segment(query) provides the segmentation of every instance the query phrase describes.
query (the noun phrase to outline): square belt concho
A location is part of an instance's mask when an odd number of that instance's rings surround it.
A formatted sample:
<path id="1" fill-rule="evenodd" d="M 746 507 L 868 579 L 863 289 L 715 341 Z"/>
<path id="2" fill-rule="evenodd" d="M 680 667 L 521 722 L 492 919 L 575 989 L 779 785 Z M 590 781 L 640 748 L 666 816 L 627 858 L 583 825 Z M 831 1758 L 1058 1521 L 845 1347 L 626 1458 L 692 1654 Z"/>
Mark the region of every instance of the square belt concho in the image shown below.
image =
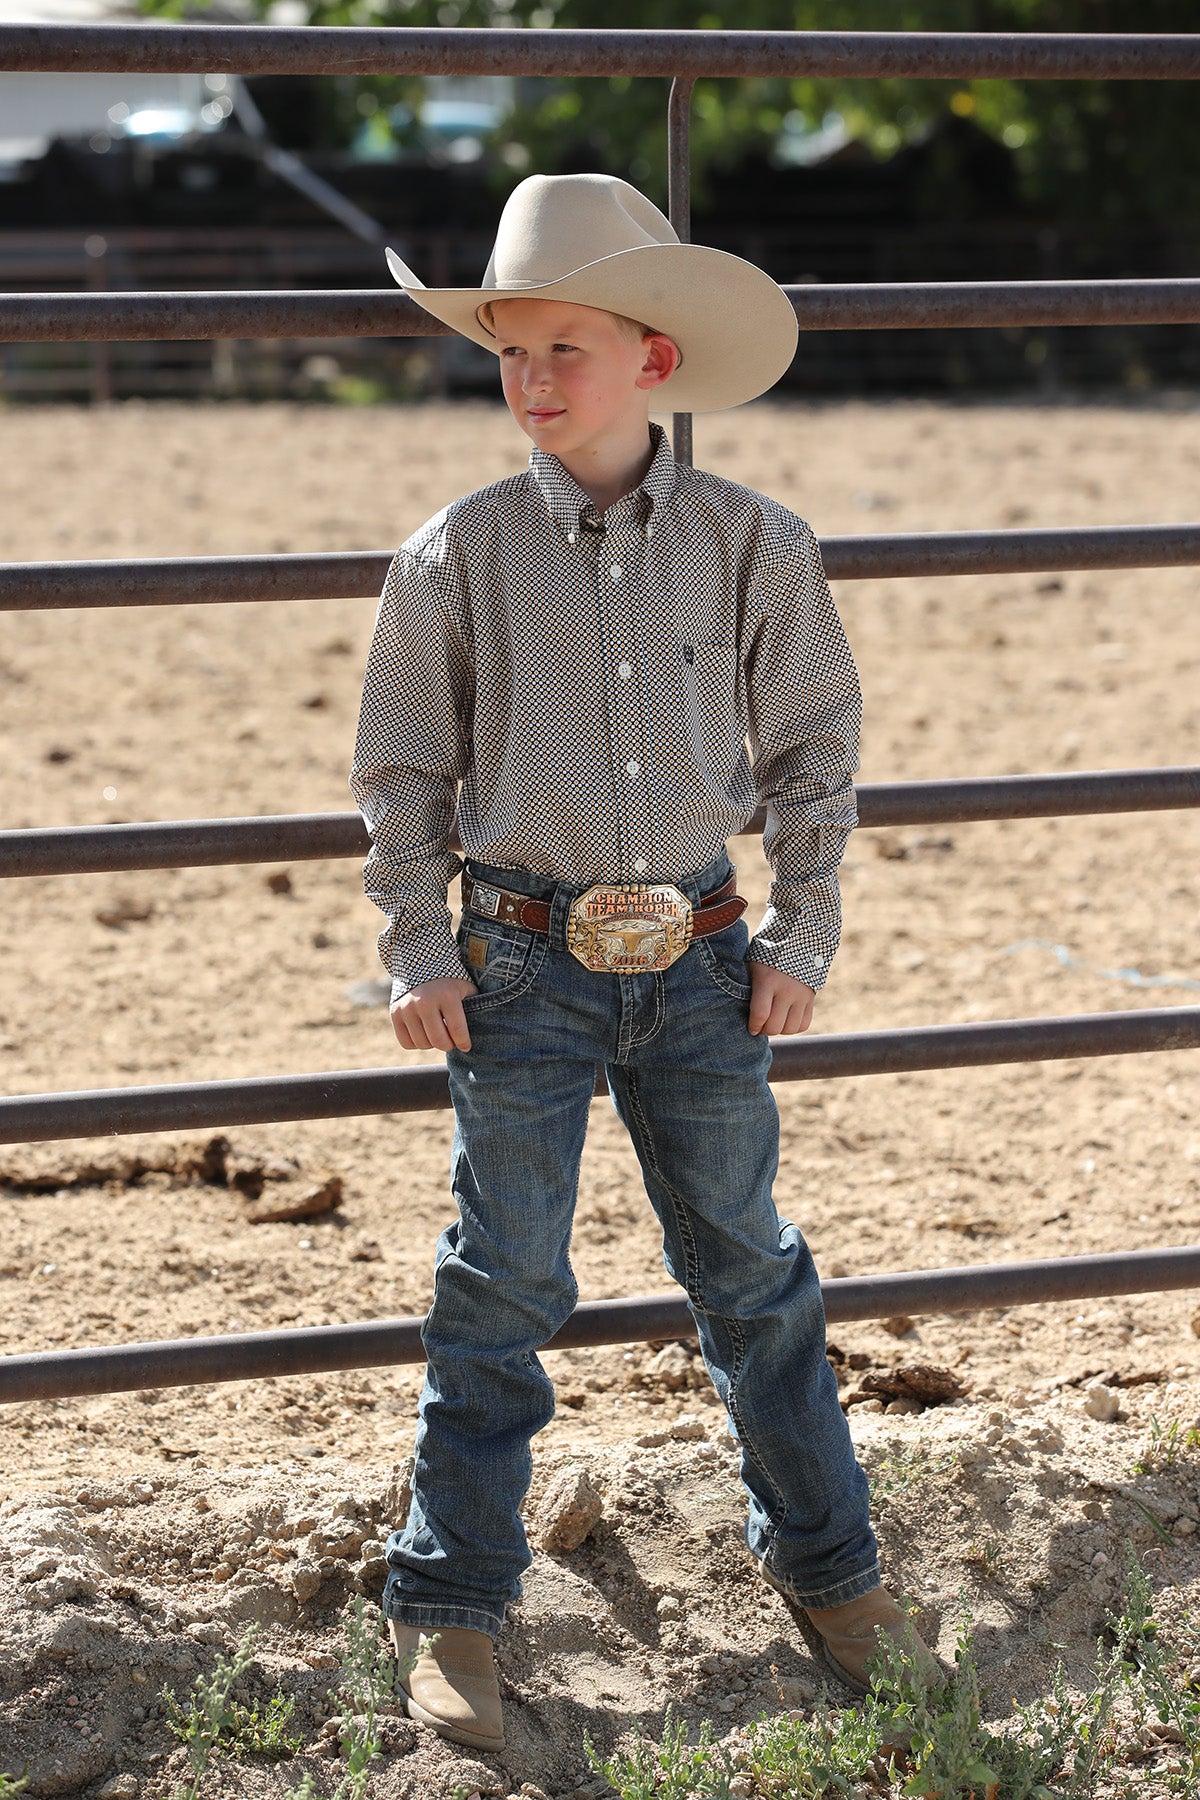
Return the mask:
<path id="1" fill-rule="evenodd" d="M 679 889 L 669 884 L 598 884 L 576 897 L 567 918 L 567 947 L 576 960 L 594 972 L 622 974 L 657 972 L 673 965 L 695 939 L 726 928 L 739 918 L 748 903 L 735 892 L 736 874 L 695 907 Z M 549 930 L 550 903 L 463 877 L 463 902 L 470 911 L 544 934 Z"/>

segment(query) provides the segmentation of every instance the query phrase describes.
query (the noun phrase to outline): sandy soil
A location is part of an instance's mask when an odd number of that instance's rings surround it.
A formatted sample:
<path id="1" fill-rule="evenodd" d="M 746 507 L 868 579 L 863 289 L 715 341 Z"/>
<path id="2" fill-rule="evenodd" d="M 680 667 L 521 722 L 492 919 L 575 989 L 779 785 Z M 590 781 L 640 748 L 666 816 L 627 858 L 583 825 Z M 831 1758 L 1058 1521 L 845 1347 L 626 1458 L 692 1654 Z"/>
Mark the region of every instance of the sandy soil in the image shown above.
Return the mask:
<path id="1" fill-rule="evenodd" d="M 304 1222 L 254 1223 L 254 1206 L 180 1137 L 0 1150 L 0 1342 L 11 1351 L 421 1312 L 429 1299 L 432 1240 L 447 1216 L 448 1114 L 241 1130 L 223 1168 L 289 1162 L 292 1188 L 340 1176 L 342 1207 Z M 4 1591 L 40 1710 L 10 1686 L 1 1698 L 42 1792 L 87 1793 L 116 1773 L 150 1796 L 168 1743 L 122 1688 L 95 1752 L 53 1771 L 90 1620 L 130 1652 L 120 1557 L 142 1556 L 146 1581 L 179 1590 L 176 1625 L 238 1622 L 193 1551 L 195 1496 L 261 1539 L 271 1495 L 330 1519 L 352 1498 L 364 1529 L 385 1535 L 420 1372 L 415 1368 L 15 1407 L 0 1415 L 0 1482 L 12 1541 L 82 1532 L 109 1559 L 98 1588 L 29 1599 L 45 1573 Z M 1195 1054 L 1177 1053 L 778 1087 L 784 1145 L 778 1204 L 803 1226 L 825 1275 L 1190 1242 L 1200 1223 Z M 224 869 L 10 882 L 0 946 L 0 1041 L 9 1093 L 404 1062 L 381 1010 L 355 1004 L 347 990 L 373 976 L 376 923 L 351 861 Z M 0 626 L 0 815 L 8 826 L 342 808 L 372 601 L 7 616 Z M 1169 814 L 857 833 L 844 863 L 845 937 L 813 1028 L 824 1031 L 1197 1003 L 1195 821 Z M 525 447 L 505 414 L 487 407 L 377 411 L 127 406 L 106 413 L 0 411 L 0 557 L 18 559 L 392 547 L 448 497 L 521 466 Z M 837 592 L 867 694 L 863 780 L 1190 763 L 1200 722 L 1194 570 L 842 583 Z M 698 425 L 696 460 L 780 496 L 826 532 L 1179 520 L 1194 515 L 1200 448 L 1193 400 L 1147 404 L 758 406 Z M 1149 1420 L 1196 1415 L 1200 1354 L 1186 1293 L 920 1321 L 900 1343 L 874 1323 L 835 1333 L 842 1349 L 877 1372 L 914 1360 L 950 1367 L 973 1384 L 968 1401 L 914 1421 L 850 1412 L 866 1455 L 880 1431 L 980 1433 L 997 1403 L 1070 1435 L 1073 1476 L 1043 1481 L 1044 1516 L 1009 1498 L 1003 1526 L 1018 1587 L 987 1641 L 998 1667 L 1069 1613 L 1075 1564 L 1054 1555 L 1053 1532 L 1085 1529 L 1075 1501 L 1087 1478 L 1110 1479 Z M 678 1671 L 714 1649 L 678 1644 L 643 1619 L 607 1690 L 584 1680 L 582 1640 L 509 1628 L 514 1705 L 546 1706 L 506 1775 L 572 1795 L 585 1774 L 580 1719 L 561 1710 L 578 1674 L 598 1741 L 631 1709 L 655 1714 L 673 1688 L 702 1713 L 709 1690 Z M 647 1349 L 553 1356 L 563 1407 L 539 1443 L 538 1482 L 561 1457 L 590 1459 L 615 1493 L 649 1425 L 698 1412 L 724 1483 L 696 1486 L 687 1443 L 669 1473 L 717 1523 L 737 1511 L 715 1408 L 700 1388 L 657 1380 Z M 574 1256 L 584 1298 L 662 1290 L 660 1247 L 630 1149 L 607 1105 L 596 1105 L 585 1161 Z M 671 1499 L 620 1515 L 626 1550 L 647 1593 L 674 1583 L 718 1644 L 745 1580 L 732 1527 L 719 1565 L 683 1555 Z M 945 1516 L 918 1504 L 889 1540 L 902 1585 L 911 1557 L 949 1649 L 978 1485 L 958 1474 Z M 368 1579 L 356 1547 L 317 1602 L 263 1600 L 273 1652 L 299 1669 L 304 1642 L 336 1628 L 337 1602 Z M 564 1566 L 540 1558 L 535 1613 L 623 1620 L 621 1594 L 558 1591 Z M 424 1741 L 397 1751 L 388 1795 L 449 1791 L 460 1778 Z M 1128 1425 L 1084 1419 L 1079 1390 L 1094 1375 L 1155 1378 L 1121 1392 Z M 768 878 L 755 844 L 735 847 L 753 917 Z M 784 1627 L 768 1608 L 735 1650 L 761 1660 Z M 1195 1598 L 1199 1566 L 1185 1541 L 1169 1571 Z M 103 1509 L 79 1494 L 114 1483 Z M 539 1642 L 558 1672 L 546 1688 Z"/>

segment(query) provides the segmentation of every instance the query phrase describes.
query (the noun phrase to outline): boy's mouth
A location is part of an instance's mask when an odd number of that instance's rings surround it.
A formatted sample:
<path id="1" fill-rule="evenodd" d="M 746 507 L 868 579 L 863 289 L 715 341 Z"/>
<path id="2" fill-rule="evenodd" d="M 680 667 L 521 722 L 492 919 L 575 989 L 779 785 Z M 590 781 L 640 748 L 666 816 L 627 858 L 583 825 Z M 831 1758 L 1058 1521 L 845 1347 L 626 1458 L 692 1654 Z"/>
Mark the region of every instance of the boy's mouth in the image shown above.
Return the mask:
<path id="1" fill-rule="evenodd" d="M 526 415 L 535 422 L 541 422 L 561 416 L 565 409 L 541 409 L 529 408 Z"/>

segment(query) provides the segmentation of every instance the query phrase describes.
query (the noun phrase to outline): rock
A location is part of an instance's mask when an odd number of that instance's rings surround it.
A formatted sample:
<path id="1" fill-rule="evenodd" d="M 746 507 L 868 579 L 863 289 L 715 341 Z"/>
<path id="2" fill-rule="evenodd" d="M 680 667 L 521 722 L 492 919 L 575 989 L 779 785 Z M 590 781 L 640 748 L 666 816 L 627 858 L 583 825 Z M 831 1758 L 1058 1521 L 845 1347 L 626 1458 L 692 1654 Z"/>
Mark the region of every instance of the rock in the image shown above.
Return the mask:
<path id="1" fill-rule="evenodd" d="M 256 1197 L 244 1196 L 244 1216 L 249 1223 L 287 1222 L 320 1215 L 338 1209 L 343 1201 L 344 1186 L 342 1176 L 326 1172 L 315 1185 L 281 1182 L 267 1187 Z"/>
<path id="2" fill-rule="evenodd" d="M 693 1441 L 706 1439 L 707 1433 L 705 1423 L 698 1414 L 685 1414 L 673 1422 L 670 1428 L 670 1438 L 681 1441 Z"/>
<path id="3" fill-rule="evenodd" d="M 781 1676 L 775 1676 L 775 1684 L 782 1702 L 787 1707 L 799 1707 L 807 1705 L 815 1698 L 816 1688 L 812 1682 L 801 1676 Z"/>
<path id="4" fill-rule="evenodd" d="M 669 1391 L 677 1391 L 689 1385 L 693 1366 L 693 1359 L 683 1344 L 677 1342 L 668 1344 L 653 1357 L 643 1373 L 646 1384 L 665 1387 Z"/>
<path id="5" fill-rule="evenodd" d="M 97 1793 L 96 1800 L 137 1800 L 139 1788 L 136 1777 L 128 1774 L 119 1774 L 106 1781 Z"/>
<path id="6" fill-rule="evenodd" d="M 551 1482 L 537 1511 L 538 1541 L 543 1549 L 550 1552 L 573 1551 L 585 1540 L 603 1515 L 603 1500 L 584 1469 L 565 1470 Z"/>
<path id="7" fill-rule="evenodd" d="M 414 1469 L 414 1457 L 408 1456 L 394 1467 L 382 1490 L 380 1509 L 383 1521 L 393 1529 L 403 1525 L 407 1518 L 411 1497 L 411 1485 Z"/>
<path id="8" fill-rule="evenodd" d="M 1112 1422 L 1118 1420 L 1120 1409 L 1118 1397 L 1112 1390 L 1097 1382 L 1087 1389 L 1084 1401 L 1084 1411 L 1090 1417 L 1102 1422 Z"/>
<path id="9" fill-rule="evenodd" d="M 892 1416 L 918 1414 L 923 1410 L 920 1401 L 913 1397 L 909 1396 L 896 1398 L 887 1402 L 883 1409 L 886 1414 Z"/>
<path id="10" fill-rule="evenodd" d="M 681 1603 L 677 1597 L 667 1593 L 657 1602 L 656 1613 L 659 1619 L 664 1620 L 676 1619 L 682 1616 L 683 1610 Z"/>
<path id="11" fill-rule="evenodd" d="M 911 1399 L 919 1402 L 916 1410 L 962 1397 L 970 1386 L 952 1371 L 941 1366 L 919 1363 L 896 1366 L 890 1370 L 868 1373 L 863 1376 L 858 1392 L 860 1396 L 881 1398 L 885 1401 Z"/>
<path id="12" fill-rule="evenodd" d="M 318 1592 L 323 1583 L 324 1576 L 316 1564 L 308 1561 L 298 1562 L 292 1572 L 291 1579 L 293 1590 L 299 1603 L 304 1604 Z"/>
<path id="13" fill-rule="evenodd" d="M 899 1314 L 882 1319 L 880 1323 L 883 1329 L 896 1338 L 905 1337 L 914 1327 L 914 1321 L 909 1315 Z"/>

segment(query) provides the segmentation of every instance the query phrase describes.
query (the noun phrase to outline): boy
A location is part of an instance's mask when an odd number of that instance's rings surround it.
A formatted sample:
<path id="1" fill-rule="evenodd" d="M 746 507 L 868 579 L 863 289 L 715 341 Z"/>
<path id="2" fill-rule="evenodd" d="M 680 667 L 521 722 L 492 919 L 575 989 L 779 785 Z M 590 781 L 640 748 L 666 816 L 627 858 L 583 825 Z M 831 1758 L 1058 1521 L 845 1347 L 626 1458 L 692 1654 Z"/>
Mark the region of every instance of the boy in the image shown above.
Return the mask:
<path id="1" fill-rule="evenodd" d="M 666 1268 L 686 1289 L 706 1363 L 740 1445 L 750 1549 L 816 1649 L 860 1693 L 878 1628 L 902 1642 L 927 1681 L 939 1670 L 880 1581 L 866 1495 L 824 1349 L 824 1318 L 816 1272 L 799 1231 L 774 1211 L 778 1116 L 767 1080 L 770 1034 L 804 1031 L 839 938 L 838 862 L 853 823 L 860 701 L 856 674 L 808 525 L 765 496 L 676 463 L 649 406 L 716 411 L 766 391 L 792 360 L 797 328 L 787 296 L 753 265 L 708 247 L 680 245 L 666 218 L 629 184 L 600 174 L 529 178 L 510 196 L 480 290 L 426 290 L 390 251 L 392 273 L 417 302 L 499 355 L 504 399 L 533 446 L 528 472 L 472 493 L 435 516 L 397 552 L 383 592 L 367 672 L 351 787 L 373 838 L 364 884 L 389 919 L 379 950 L 394 978 L 392 1024 L 402 1046 L 446 1050 L 455 1121 L 451 1179 L 460 1219 L 439 1237 L 409 1520 L 390 1539 L 384 1608 L 401 1665 L 406 1710 L 451 1740 L 492 1751 L 505 1743 L 492 1645 L 530 1558 L 518 1510 L 531 1476 L 530 1438 L 553 1416 L 553 1390 L 535 1353 L 569 1317 L 577 1296 L 568 1255 L 577 1176 L 597 1061 L 632 1138 L 663 1233 Z M 776 875 L 768 912 L 750 942 L 724 844 L 766 800 L 765 845 Z M 447 848 L 452 821 L 465 851 L 462 923 L 452 932 L 446 888 L 463 864 Z"/>

